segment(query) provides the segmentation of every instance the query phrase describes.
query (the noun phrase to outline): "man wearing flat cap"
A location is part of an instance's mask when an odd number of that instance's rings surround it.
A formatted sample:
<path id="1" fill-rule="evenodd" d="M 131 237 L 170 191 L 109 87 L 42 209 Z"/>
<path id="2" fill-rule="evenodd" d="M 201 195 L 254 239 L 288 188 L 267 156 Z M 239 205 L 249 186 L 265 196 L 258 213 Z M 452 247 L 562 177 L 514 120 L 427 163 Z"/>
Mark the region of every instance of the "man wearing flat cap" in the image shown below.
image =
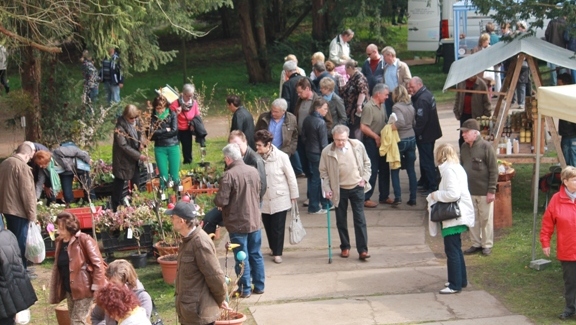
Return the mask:
<path id="1" fill-rule="evenodd" d="M 465 250 L 463 254 L 472 254 L 481 252 L 486 256 L 490 255 L 493 244 L 493 204 L 495 196 L 498 173 L 496 154 L 491 144 L 482 138 L 478 121 L 474 119 L 468 119 L 462 123 L 461 130 L 464 141 L 461 147 L 461 162 L 467 174 L 469 190 L 471 194 L 476 217 L 474 226 L 470 230 L 470 234 L 472 245 L 469 249 Z"/>
<path id="2" fill-rule="evenodd" d="M 197 210 L 194 203 L 179 201 L 172 210 L 166 210 L 164 214 L 171 215 L 174 229 L 183 237 L 178 256 L 177 275 L 175 282 L 175 304 L 180 324 L 212 324 L 218 319 L 220 312 L 220 307 L 227 309 L 225 279 L 216 254 L 216 250 L 212 240 L 198 225 Z"/>

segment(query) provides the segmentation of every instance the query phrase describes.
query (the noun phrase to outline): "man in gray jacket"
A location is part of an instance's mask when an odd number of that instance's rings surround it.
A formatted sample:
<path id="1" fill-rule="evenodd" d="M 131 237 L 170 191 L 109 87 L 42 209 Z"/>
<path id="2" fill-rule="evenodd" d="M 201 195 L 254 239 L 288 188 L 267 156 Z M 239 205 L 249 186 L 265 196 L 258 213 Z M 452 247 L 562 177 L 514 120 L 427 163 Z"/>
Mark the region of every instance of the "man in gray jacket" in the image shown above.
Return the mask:
<path id="1" fill-rule="evenodd" d="M 350 244 L 347 222 L 348 199 L 352 206 L 356 243 L 360 260 L 364 261 L 369 257 L 367 245 L 367 232 L 364 211 L 364 193 L 370 189 L 371 164 L 364 146 L 359 140 L 349 139 L 349 127 L 342 125 L 337 125 L 332 130 L 334 143 L 325 147 L 322 152 L 320 162 L 320 176 L 322 180 L 322 187 L 327 199 L 331 199 L 336 208 L 336 219 L 338 231 L 341 242 L 341 258 L 349 258 Z"/>
<path id="2" fill-rule="evenodd" d="M 238 293 L 241 298 L 248 297 L 253 293 L 258 294 L 264 293 L 264 282 L 265 278 L 264 265 L 261 249 L 261 231 L 260 226 L 261 222 L 260 203 L 260 178 L 256 169 L 244 163 L 238 144 L 230 143 L 223 148 L 224 159 L 228 168 L 221 179 L 219 190 L 214 201 L 216 206 L 222 210 L 224 224 L 228 231 L 231 242 L 241 245 L 233 250 L 236 262 L 236 274 L 241 276 L 238 282 Z M 237 257 L 240 251 L 244 252 L 246 257 L 243 261 Z M 244 262 L 244 269 L 242 274 L 241 262 Z"/>

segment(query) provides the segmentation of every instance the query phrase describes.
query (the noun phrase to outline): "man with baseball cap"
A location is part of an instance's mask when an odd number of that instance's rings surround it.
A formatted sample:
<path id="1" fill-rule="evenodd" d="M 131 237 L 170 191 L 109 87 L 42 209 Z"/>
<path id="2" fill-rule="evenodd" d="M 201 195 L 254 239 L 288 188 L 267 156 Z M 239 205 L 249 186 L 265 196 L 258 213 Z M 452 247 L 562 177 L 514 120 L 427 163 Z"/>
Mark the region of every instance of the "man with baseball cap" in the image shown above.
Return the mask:
<path id="1" fill-rule="evenodd" d="M 178 256 L 177 276 L 175 282 L 175 302 L 177 314 L 181 324 L 214 324 L 220 313 L 220 307 L 227 309 L 225 279 L 216 254 L 216 250 L 212 240 L 208 236 L 199 226 L 197 210 L 193 202 L 180 201 L 171 209 L 165 211 L 166 215 L 171 215 L 174 229 L 183 237 Z M 196 303 L 195 308 L 190 308 L 190 303 Z"/>
<path id="2" fill-rule="evenodd" d="M 472 245 L 469 249 L 465 250 L 463 254 L 471 254 L 481 252 L 486 256 L 491 254 L 491 249 L 493 245 L 493 203 L 495 198 L 495 194 L 498 175 L 497 159 L 494 150 L 489 142 L 483 139 L 480 133 L 479 122 L 475 119 L 468 119 L 462 123 L 460 130 L 464 141 L 461 147 L 461 162 L 468 176 L 468 184 L 473 203 L 476 218 L 474 226 L 470 230 L 470 234 Z"/>

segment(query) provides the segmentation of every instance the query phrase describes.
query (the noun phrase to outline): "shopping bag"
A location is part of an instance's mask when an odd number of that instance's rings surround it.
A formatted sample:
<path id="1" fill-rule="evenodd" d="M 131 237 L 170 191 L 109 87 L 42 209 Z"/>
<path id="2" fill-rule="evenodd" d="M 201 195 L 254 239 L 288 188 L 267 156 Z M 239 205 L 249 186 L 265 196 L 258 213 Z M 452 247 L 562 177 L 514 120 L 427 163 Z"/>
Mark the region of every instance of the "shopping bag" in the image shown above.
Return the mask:
<path id="1" fill-rule="evenodd" d="M 290 244 L 295 245 L 301 242 L 305 236 L 306 232 L 300 219 L 298 207 L 297 203 L 293 202 L 291 211 L 292 219 L 289 227 L 290 239 Z"/>
<path id="2" fill-rule="evenodd" d="M 46 253 L 44 241 L 42 237 L 41 232 L 39 225 L 34 222 L 30 222 L 29 225 L 27 240 L 26 242 L 25 257 L 30 261 L 37 264 L 42 262 L 45 258 L 45 253 Z"/>
<path id="3" fill-rule="evenodd" d="M 14 319 L 15 323 L 20 325 L 20 324 L 24 325 L 29 323 L 31 319 L 31 314 L 29 309 L 25 309 L 17 313 Z"/>

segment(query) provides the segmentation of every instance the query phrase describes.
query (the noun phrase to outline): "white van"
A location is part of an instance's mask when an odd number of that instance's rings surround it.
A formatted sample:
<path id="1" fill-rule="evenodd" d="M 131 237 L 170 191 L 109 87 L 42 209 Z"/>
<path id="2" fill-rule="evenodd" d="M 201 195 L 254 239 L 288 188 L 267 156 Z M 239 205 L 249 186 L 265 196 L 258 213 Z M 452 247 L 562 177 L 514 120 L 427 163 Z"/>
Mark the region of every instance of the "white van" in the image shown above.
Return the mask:
<path id="1" fill-rule="evenodd" d="M 454 18 L 453 5 L 458 1 L 452 0 L 408 0 L 408 50 L 413 51 L 436 51 L 442 39 L 453 39 L 454 25 Z M 486 23 L 494 20 L 487 15 L 478 14 L 473 11 L 467 11 L 467 31 L 461 33 L 465 34 L 467 40 L 477 40 L 480 35 L 485 28 Z M 544 30 L 539 28 L 536 32 L 536 37 L 544 37 Z M 471 5 L 471 1 L 460 1 L 460 5 L 466 3 Z M 547 26 L 547 21 L 545 21 L 543 26 Z M 496 28 L 499 30 L 498 23 Z"/>

